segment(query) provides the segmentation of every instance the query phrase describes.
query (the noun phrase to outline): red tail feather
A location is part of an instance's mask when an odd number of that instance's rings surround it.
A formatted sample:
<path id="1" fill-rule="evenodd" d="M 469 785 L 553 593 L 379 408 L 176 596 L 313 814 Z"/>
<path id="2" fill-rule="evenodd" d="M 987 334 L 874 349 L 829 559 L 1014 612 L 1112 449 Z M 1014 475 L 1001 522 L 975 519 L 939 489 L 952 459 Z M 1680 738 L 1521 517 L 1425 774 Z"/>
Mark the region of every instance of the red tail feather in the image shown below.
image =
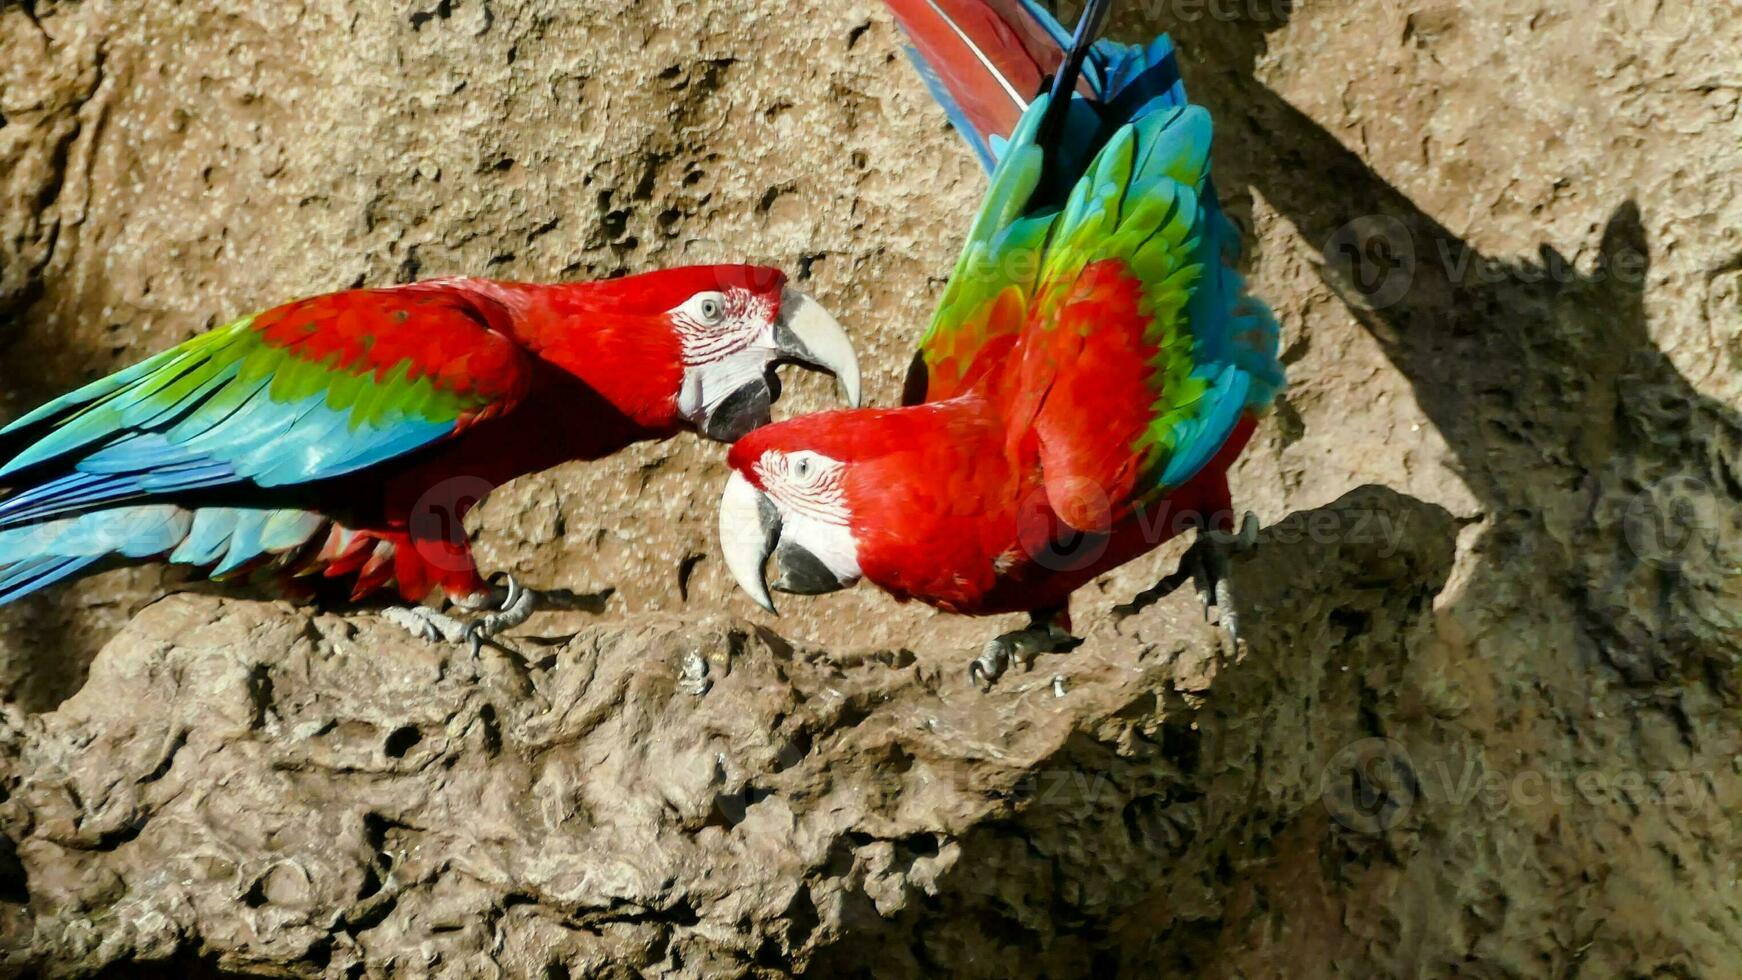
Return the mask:
<path id="1" fill-rule="evenodd" d="M 1042 90 L 1046 79 L 1060 63 L 1063 51 L 1046 30 L 1015 0 L 885 0 L 921 58 L 938 77 L 982 140 L 991 135 L 1009 135 L 1029 102 Z"/>

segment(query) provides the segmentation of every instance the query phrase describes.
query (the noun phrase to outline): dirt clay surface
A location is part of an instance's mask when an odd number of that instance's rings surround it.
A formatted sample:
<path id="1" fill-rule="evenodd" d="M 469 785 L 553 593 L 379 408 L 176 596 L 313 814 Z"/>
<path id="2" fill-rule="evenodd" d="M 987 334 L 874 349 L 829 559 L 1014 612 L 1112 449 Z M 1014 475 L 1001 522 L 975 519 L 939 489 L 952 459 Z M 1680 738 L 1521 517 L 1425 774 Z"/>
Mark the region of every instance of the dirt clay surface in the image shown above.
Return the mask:
<path id="1" fill-rule="evenodd" d="M 1291 385 L 1232 475 L 1236 499 L 1265 525 L 1259 549 L 1234 566 L 1247 642 L 1228 649 L 1190 593 L 1151 590 L 1178 565 L 1183 539 L 1081 591 L 1073 612 L 1088 642 L 980 695 L 965 677 L 969 652 L 1012 621 L 951 618 L 860 588 L 762 614 L 733 589 L 711 540 L 724 451 L 688 436 L 503 486 L 470 519 L 481 565 L 593 597 L 586 610 L 541 614 L 482 659 L 406 639 L 374 615 L 217 593 L 164 595 L 175 577 L 156 569 L 113 572 L 0 609 L 0 975 L 41 976 L 548 977 L 615 976 L 1735 976 L 1742 958 L 1742 673 L 1742 7 L 1675 0 L 1264 1 L 1124 3 L 1111 32 L 1124 40 L 1173 31 L 1190 91 L 1217 117 L 1216 183 L 1246 237 L 1249 278 L 1280 316 Z M 859 341 L 871 403 L 890 404 L 986 181 L 904 59 L 889 15 L 869 0 L 595 3 L 456 0 L 168 4 L 0 0 L 0 419 L 238 315 L 309 293 L 459 273 L 549 281 L 724 259 L 777 263 L 839 315 Z M 829 405 L 827 379 L 790 375 L 778 415 Z"/>

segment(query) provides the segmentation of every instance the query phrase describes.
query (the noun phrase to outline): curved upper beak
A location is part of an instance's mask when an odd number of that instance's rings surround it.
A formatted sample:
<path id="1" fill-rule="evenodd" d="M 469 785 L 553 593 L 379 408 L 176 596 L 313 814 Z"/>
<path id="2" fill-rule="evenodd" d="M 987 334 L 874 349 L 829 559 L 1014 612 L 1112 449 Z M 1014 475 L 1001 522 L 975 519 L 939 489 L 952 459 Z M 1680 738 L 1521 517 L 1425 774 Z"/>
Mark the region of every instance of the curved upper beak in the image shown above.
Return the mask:
<path id="1" fill-rule="evenodd" d="M 776 613 L 766 582 L 765 565 L 779 537 L 781 523 L 778 511 L 770 500 L 741 474 L 733 472 L 728 481 L 719 506 L 719 539 L 727 568 L 739 586 L 759 605 L 771 613 Z"/>
<path id="2" fill-rule="evenodd" d="M 782 293 L 780 312 L 775 324 L 775 343 L 784 358 L 829 372 L 835 376 L 849 406 L 858 408 L 861 403 L 861 375 L 855 351 L 844 329 L 822 305 L 806 294 L 787 286 Z"/>

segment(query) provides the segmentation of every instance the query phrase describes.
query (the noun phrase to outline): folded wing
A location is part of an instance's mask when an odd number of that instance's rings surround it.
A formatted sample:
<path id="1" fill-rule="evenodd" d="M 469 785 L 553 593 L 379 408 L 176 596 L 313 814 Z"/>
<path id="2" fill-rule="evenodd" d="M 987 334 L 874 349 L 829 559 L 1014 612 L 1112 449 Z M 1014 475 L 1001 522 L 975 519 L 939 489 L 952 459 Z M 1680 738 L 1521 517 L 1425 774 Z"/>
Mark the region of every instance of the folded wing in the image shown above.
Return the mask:
<path id="1" fill-rule="evenodd" d="M 0 471 L 0 559 L 0 596 L 62 576 L 70 558 L 95 560 L 106 553 L 141 558 L 195 545 L 202 536 L 182 512 L 154 506 L 218 488 L 276 488 L 329 480 L 414 453 L 516 404 L 532 378 L 528 356 L 489 323 L 488 309 L 459 287 L 423 286 L 341 293 L 294 303 L 227 325 L 55 400 L 0 430 L 0 453 L 11 454 Z M 269 551 L 283 539 L 313 534 L 314 523 L 299 511 L 261 511 L 260 524 L 241 536 Z M 231 568 L 247 558 L 228 532 L 222 562 Z"/>

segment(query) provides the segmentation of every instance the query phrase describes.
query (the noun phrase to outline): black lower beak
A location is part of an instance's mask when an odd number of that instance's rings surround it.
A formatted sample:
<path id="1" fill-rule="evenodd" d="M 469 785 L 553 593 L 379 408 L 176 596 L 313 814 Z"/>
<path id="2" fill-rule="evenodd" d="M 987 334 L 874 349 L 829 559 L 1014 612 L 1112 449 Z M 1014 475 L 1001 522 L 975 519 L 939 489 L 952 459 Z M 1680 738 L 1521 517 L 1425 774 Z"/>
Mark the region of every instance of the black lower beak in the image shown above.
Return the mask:
<path id="1" fill-rule="evenodd" d="M 846 586 L 821 560 L 803 547 L 788 540 L 782 540 L 776 549 L 774 557 L 779 576 L 770 587 L 785 593 L 799 595 L 817 595 L 841 590 Z"/>
<path id="2" fill-rule="evenodd" d="M 774 394 L 765 378 L 746 383 L 730 393 L 708 412 L 703 429 L 705 435 L 717 441 L 731 442 L 772 421 L 771 408 Z"/>

